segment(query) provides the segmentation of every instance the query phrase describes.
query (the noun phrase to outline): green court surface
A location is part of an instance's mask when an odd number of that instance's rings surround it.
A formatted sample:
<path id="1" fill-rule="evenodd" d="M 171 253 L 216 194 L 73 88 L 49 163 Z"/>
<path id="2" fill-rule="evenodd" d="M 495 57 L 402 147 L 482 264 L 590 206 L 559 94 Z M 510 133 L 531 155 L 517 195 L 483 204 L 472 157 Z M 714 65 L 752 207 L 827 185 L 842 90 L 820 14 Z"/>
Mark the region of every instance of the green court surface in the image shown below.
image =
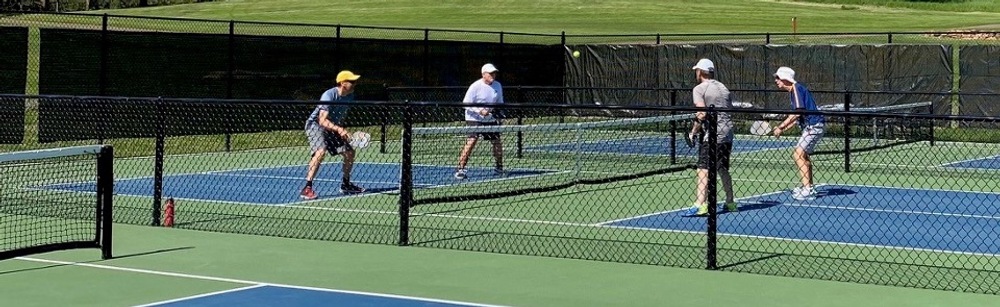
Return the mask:
<path id="1" fill-rule="evenodd" d="M 839 306 L 991 306 L 995 304 L 995 296 L 778 277 L 653 266 L 431 249 L 301 240 L 122 225 L 117 225 L 116 260 L 100 261 L 96 249 L 59 252 L 0 262 L 0 294 L 10 306 L 133 306 L 246 286 L 250 283 L 271 283 L 515 306 Z"/>
<path id="2" fill-rule="evenodd" d="M 515 157 L 515 133 L 504 133 L 507 169 L 553 171 L 524 177 L 491 178 L 485 175 L 460 183 L 451 178 L 462 137 L 427 138 L 413 144 L 415 200 L 446 195 L 479 195 L 491 190 L 514 192 L 515 196 L 417 205 L 410 210 L 408 247 L 395 247 L 399 239 L 399 142 L 391 138 L 384 154 L 377 143 L 359 153 L 354 181 L 381 190 L 359 196 L 336 195 L 340 159 L 329 158 L 316 182 L 322 198 L 303 202 L 297 198 L 309 153 L 305 146 L 196 154 L 183 153 L 197 138 L 167 138 L 163 198 L 177 198 L 175 230 L 147 226 L 151 221 L 153 157 L 122 157 L 115 160 L 115 259 L 96 262 L 98 251 L 59 252 L 30 258 L 89 263 L 69 266 L 62 262 L 11 260 L 0 263 L 0 278 L 4 291 L 27 294 L 24 301 L 51 304 L 139 305 L 260 284 L 273 284 L 352 290 L 477 303 L 520 306 L 695 305 L 779 306 L 874 305 L 930 306 L 968 300 L 963 306 L 986 304 L 987 296 L 912 289 L 908 287 L 996 293 L 1000 250 L 980 238 L 995 226 L 997 211 L 974 203 L 994 201 L 998 165 L 952 167 L 961 161 L 994 163 L 1000 148 L 993 144 L 920 141 L 851 155 L 851 172 L 845 172 L 843 154 L 815 155 L 816 182 L 848 192 L 817 203 L 774 203 L 799 181 L 789 150 L 795 139 L 738 135 L 731 168 L 741 212 L 719 214 L 718 265 L 723 272 L 704 271 L 707 246 L 703 219 L 678 216 L 694 199 L 694 171 L 684 170 L 608 183 L 574 185 L 551 191 L 521 194 L 518 190 L 672 167 L 663 147 L 644 147 L 649 139 L 666 147 L 669 135 L 661 129 L 589 130 L 583 133 L 524 133 L 522 157 Z M 87 189 L 79 177 L 30 172 L 28 168 L 18 184 L 40 198 L 71 195 Z M 487 142 L 475 150 L 470 166 L 488 169 L 492 165 Z M 693 150 L 679 140 L 674 151 L 678 165 L 694 163 Z M 38 206 L 23 201 L 3 208 L 7 214 L 31 214 Z M 820 150 L 836 150 L 844 141 L 833 134 L 820 143 Z M 59 233 L 59 213 L 52 222 L 22 224 Z M 855 149 L 874 145 L 875 141 L 861 137 L 852 142 Z M 958 198 L 972 207 L 941 204 L 945 198 Z M 768 277 L 762 275 L 807 277 L 816 279 Z M 41 298 L 57 288 L 58 296 Z M 567 141 L 574 152 L 564 153 Z"/>

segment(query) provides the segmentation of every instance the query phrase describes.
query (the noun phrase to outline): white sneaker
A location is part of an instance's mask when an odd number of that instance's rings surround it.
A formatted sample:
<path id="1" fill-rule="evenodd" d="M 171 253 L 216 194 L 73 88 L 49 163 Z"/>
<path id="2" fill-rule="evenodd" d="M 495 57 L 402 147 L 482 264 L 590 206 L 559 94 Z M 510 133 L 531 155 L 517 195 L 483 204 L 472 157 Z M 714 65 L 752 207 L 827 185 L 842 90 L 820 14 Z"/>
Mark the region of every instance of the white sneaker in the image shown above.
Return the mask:
<path id="1" fill-rule="evenodd" d="M 463 180 L 467 178 L 466 170 L 464 169 L 459 169 L 454 175 L 455 178 L 461 180 Z"/>
<path id="2" fill-rule="evenodd" d="M 798 187 L 792 190 L 792 197 L 797 200 L 812 200 L 816 198 L 816 192 L 814 188 Z"/>

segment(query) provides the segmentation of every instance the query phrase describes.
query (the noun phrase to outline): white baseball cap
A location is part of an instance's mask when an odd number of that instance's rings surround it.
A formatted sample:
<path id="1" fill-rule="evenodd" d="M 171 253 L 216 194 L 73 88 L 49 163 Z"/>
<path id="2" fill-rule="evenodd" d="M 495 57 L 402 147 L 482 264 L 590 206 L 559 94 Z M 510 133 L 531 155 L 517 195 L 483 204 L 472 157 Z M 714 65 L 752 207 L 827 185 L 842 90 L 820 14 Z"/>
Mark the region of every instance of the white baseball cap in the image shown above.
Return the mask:
<path id="1" fill-rule="evenodd" d="M 795 78 L 794 80 L 795 75 L 795 71 L 788 67 L 781 66 L 783 67 L 779 67 L 774 76 L 782 80 L 788 81 L 792 83 L 796 83 Z"/>
<path id="2" fill-rule="evenodd" d="M 484 73 L 490 73 L 498 71 L 498 69 L 492 64 L 491 64 L 488 63 L 483 66 L 482 67 L 481 72 Z"/>
<path id="3" fill-rule="evenodd" d="M 700 59 L 697 63 L 692 69 L 700 69 L 705 71 L 714 72 L 715 69 L 714 64 L 711 60 L 703 58 L 704 59 Z"/>

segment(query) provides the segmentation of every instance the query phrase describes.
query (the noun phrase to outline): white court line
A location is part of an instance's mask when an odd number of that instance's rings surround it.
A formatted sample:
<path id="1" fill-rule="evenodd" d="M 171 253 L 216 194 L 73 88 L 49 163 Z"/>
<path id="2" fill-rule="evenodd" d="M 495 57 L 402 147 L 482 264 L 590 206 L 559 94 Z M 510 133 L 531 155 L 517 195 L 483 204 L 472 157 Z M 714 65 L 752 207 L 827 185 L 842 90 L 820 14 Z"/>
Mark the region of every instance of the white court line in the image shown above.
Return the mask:
<path id="1" fill-rule="evenodd" d="M 949 165 L 957 164 L 981 160 L 987 160 L 996 159 L 1000 158 L 1000 155 L 993 155 L 995 156 L 991 156 L 978 158 L 964 160 L 953 162 L 937 165 L 939 167 L 949 167 Z M 979 168 L 971 168 L 974 169 L 981 169 Z"/>
<path id="2" fill-rule="evenodd" d="M 639 152 L 641 153 L 633 153 L 614 151 L 601 152 L 587 151 L 578 151 L 572 148 L 566 149 L 560 149 L 559 146 L 576 146 L 577 143 L 564 143 L 534 145 L 525 147 L 524 151 L 530 152 L 571 153 L 576 153 L 598 155 L 602 154 L 607 155 L 623 155 L 646 156 L 669 156 L 670 152 L 658 152 L 664 147 L 648 145 L 646 141 L 640 146 L 644 148 L 651 148 L 655 149 L 653 153 Z M 733 146 L 733 154 L 740 154 L 740 155 L 766 151 L 790 149 L 794 146 L 793 141 L 769 140 L 764 140 L 764 142 L 768 142 L 789 143 L 788 147 L 761 148 L 761 146 Z M 605 140 L 581 142 L 583 144 L 591 144 L 598 145 L 605 144 L 627 140 L 648 139 L 655 139 L 659 141 L 660 137 L 648 137 L 636 137 L 620 139 Z M 679 153 L 683 150 L 675 150 L 674 155 L 682 157 L 696 157 L 698 154 L 689 154 Z M 686 147 L 686 144 L 682 144 L 676 148 Z M 621 147 L 621 145 L 610 145 L 608 146 Z M 738 151 L 736 149 L 746 149 Z"/>
<path id="3" fill-rule="evenodd" d="M 165 276 L 214 281 L 230 283 L 251 285 L 255 287 L 266 286 L 307 290 L 361 295 L 421 301 L 473 306 L 492 307 L 500 305 L 491 305 L 465 302 L 399 295 L 358 291 L 323 288 L 264 282 L 200 275 L 132 268 L 114 266 L 79 262 L 72 262 L 26 257 L 19 257 L 14 259 L 36 262 L 54 264 L 78 266 L 92 268 Z"/>
<path id="4" fill-rule="evenodd" d="M 871 248 L 881 248 L 895 250 L 930 252 L 961 255 L 982 256 L 995 257 L 1000 256 L 1000 254 L 971 252 L 966 252 L 949 250 L 895 246 L 844 242 L 806 239 L 799 239 L 780 237 L 753 235 L 737 234 L 717 232 L 717 236 L 724 237 L 749 238 L 754 239 L 762 239 L 804 243 L 813 243 L 837 245 L 852 246 Z M 695 231 L 661 228 L 653 228 L 629 226 L 608 226 L 601 226 L 603 227 L 646 231 L 700 235 L 705 235 L 705 230 Z"/>
<path id="5" fill-rule="evenodd" d="M 647 217 L 652 216 L 672 213 L 686 210 L 689 208 L 680 208 L 682 209 L 677 209 L 658 212 L 651 213 L 642 215 L 623 218 L 618 219 L 614 220 L 606 221 L 593 224 L 595 226 L 608 226 L 608 224 Z M 768 196 L 778 194 L 784 193 L 787 191 L 776 191 L 768 193 L 749 196 L 733 199 L 738 203 L 752 198 Z M 610 226 L 613 227 L 619 227 L 617 226 Z"/>
<path id="6" fill-rule="evenodd" d="M 974 191 L 953 190 L 947 189 L 924 188 L 912 187 L 904 187 L 882 186 L 872 185 L 850 184 L 841 184 L 827 183 L 825 184 L 819 184 L 816 186 L 844 186 L 851 187 L 849 186 L 860 187 L 872 188 L 891 189 L 908 190 L 925 191 L 934 191 L 949 192 L 960 193 L 981 194 L 996 195 L 1000 196 L 1000 193 L 996 192 Z"/>
<path id="7" fill-rule="evenodd" d="M 811 204 L 797 203 L 784 203 L 783 206 L 797 207 L 818 208 L 832 209 L 856 211 L 877 212 L 889 213 L 910 214 L 953 217 L 976 218 L 1000 220 L 1000 216 L 977 215 L 971 214 L 947 213 L 921 211 L 903 210 L 883 209 L 869 208 L 863 208 L 843 206 L 809 205 Z"/>
<path id="8" fill-rule="evenodd" d="M 212 292 L 195 295 L 173 299 L 161 301 L 140 305 L 133 306 L 136 307 L 148 307 L 172 303 L 197 299 L 211 296 L 224 294 L 236 292 L 258 288 L 267 286 L 262 284 L 257 284 L 255 285 L 231 289 Z"/>

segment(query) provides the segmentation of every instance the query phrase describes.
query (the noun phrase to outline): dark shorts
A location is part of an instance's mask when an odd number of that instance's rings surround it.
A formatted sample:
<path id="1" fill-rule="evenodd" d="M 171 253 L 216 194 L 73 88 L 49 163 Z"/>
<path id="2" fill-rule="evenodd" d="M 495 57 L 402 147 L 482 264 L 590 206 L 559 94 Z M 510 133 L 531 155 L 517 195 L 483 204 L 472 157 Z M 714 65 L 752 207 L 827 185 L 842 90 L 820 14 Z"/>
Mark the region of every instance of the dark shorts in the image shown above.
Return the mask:
<path id="1" fill-rule="evenodd" d="M 730 157 L 732 149 L 732 142 L 727 142 L 725 143 L 720 143 L 716 144 L 717 158 L 716 169 L 729 169 L 730 163 Z M 708 149 L 708 145 L 704 143 L 699 143 L 699 156 L 697 164 L 697 169 L 708 169 L 710 159 Z"/>
<path id="2" fill-rule="evenodd" d="M 485 140 L 499 140 L 501 135 L 499 132 L 488 132 L 484 133 L 469 133 L 468 136 L 470 138 L 476 138 L 481 136 Z M 467 126 L 498 126 L 500 122 L 486 122 L 470 121 L 466 121 Z"/>
<path id="3" fill-rule="evenodd" d="M 337 134 L 318 127 L 311 127 L 306 129 L 307 137 L 312 151 L 310 152 L 314 153 L 320 149 L 325 149 L 329 154 L 336 155 L 353 150 L 349 142 Z"/>

